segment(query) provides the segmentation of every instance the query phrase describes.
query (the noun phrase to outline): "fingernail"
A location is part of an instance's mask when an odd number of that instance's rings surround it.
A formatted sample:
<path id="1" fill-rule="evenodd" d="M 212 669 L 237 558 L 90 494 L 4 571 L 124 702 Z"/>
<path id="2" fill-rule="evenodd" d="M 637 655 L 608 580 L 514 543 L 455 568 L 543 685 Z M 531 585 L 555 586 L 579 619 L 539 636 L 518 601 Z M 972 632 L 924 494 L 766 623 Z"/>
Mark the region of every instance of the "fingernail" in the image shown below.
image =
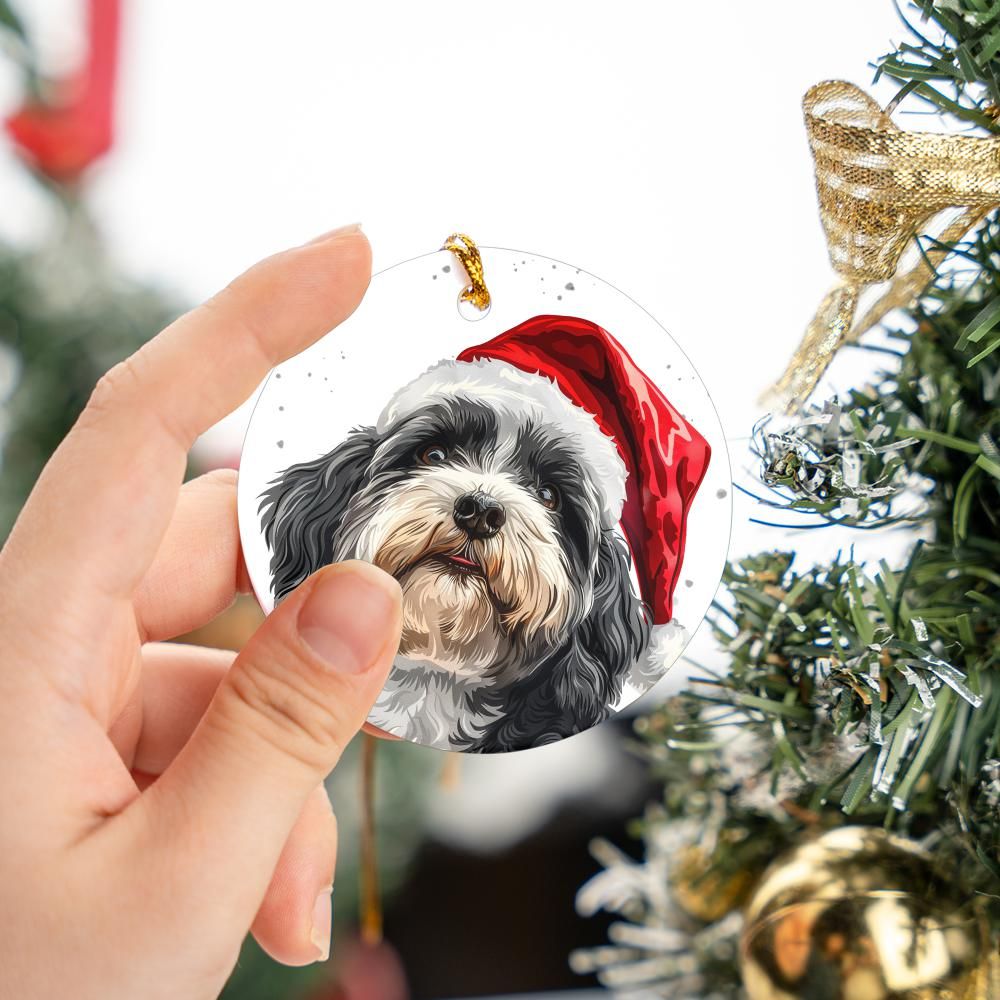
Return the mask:
<path id="1" fill-rule="evenodd" d="M 355 234 L 361 232 L 361 223 L 355 223 L 339 227 L 322 234 L 307 242 L 305 245 L 309 246 L 345 236 Z"/>
<path id="2" fill-rule="evenodd" d="M 315 902 L 312 913 L 312 925 L 310 935 L 311 942 L 316 946 L 319 956 L 317 961 L 322 962 L 327 961 L 330 955 L 332 928 L 332 901 L 333 887 L 329 886 L 321 891 Z"/>
<path id="3" fill-rule="evenodd" d="M 374 566 L 363 562 L 347 562 L 326 570 L 314 584 L 299 615 L 298 624 L 301 637 L 330 667 L 340 672 L 356 674 L 366 671 L 384 648 L 397 616 L 399 589 L 395 579 Z"/>

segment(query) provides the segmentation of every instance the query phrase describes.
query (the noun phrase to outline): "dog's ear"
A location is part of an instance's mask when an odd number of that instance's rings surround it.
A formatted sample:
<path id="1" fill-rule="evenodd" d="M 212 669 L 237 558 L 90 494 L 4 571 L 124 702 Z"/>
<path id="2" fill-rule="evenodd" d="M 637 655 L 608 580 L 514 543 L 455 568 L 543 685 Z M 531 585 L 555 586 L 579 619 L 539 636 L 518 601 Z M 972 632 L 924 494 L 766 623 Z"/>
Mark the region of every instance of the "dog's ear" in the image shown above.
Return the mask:
<path id="1" fill-rule="evenodd" d="M 270 565 L 272 582 L 271 587 L 275 600 L 279 601 L 314 572 L 332 561 L 334 541 L 347 507 L 368 470 L 377 442 L 375 428 L 362 428 L 352 432 L 344 443 L 316 460 L 292 465 L 273 481 L 262 495 L 259 510 L 264 537 L 272 554 Z"/>
<path id="2" fill-rule="evenodd" d="M 571 714 L 600 721 L 618 700 L 630 671 L 647 646 L 650 638 L 649 613 L 633 591 L 630 573 L 630 557 L 624 544 L 612 531 L 604 531 L 599 545 L 592 609 L 575 634 L 577 652 L 565 661 L 555 677 L 560 701 Z"/>
<path id="3" fill-rule="evenodd" d="M 620 697 L 627 676 L 649 642 L 650 630 L 647 613 L 632 589 L 627 550 L 614 534 L 607 531 L 600 540 L 592 611 L 566 642 L 529 677 L 508 687 L 498 708 L 500 717 L 463 747 L 477 752 L 503 752 L 547 744 L 585 730 L 607 718 Z"/>

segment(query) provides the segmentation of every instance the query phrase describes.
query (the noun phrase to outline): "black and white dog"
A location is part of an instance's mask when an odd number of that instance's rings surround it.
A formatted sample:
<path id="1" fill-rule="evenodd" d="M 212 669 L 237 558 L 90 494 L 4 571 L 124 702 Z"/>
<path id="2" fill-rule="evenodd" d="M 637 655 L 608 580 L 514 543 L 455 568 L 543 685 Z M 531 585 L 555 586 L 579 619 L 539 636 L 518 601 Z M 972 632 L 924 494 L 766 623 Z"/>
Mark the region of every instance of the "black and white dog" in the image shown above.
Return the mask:
<path id="1" fill-rule="evenodd" d="M 370 561 L 396 577 L 402 587 L 404 616 L 400 654 L 370 719 L 386 729 L 430 745 L 483 752 L 511 751 L 547 743 L 584 730 L 607 717 L 620 698 L 627 677 L 644 655 L 650 640 L 650 615 L 632 586 L 629 551 L 618 530 L 627 471 L 613 441 L 549 379 L 495 359 L 442 362 L 398 392 L 373 427 L 358 428 L 328 454 L 287 468 L 261 496 L 261 522 L 270 551 L 273 594 L 278 601 L 320 567 L 349 557 Z"/>

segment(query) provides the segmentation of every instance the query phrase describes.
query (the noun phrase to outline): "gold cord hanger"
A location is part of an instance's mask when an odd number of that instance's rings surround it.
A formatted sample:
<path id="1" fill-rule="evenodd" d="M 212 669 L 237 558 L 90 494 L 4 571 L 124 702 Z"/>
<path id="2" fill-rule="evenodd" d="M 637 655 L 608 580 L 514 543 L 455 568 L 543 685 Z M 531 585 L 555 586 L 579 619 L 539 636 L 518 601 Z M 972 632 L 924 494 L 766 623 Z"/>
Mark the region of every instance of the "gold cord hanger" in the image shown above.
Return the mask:
<path id="1" fill-rule="evenodd" d="M 372 947 L 381 942 L 383 935 L 383 914 L 379 883 L 376 837 L 375 802 L 375 768 L 378 739 L 366 733 L 362 737 L 361 809 L 360 910 L 361 937 L 364 943 Z M 482 312 L 489 308 L 492 299 L 485 282 L 484 268 L 479 250 L 472 238 L 462 233 L 453 233 L 445 242 L 442 248 L 453 252 L 464 268 L 470 283 L 461 293 L 460 299 L 471 303 Z M 457 781 L 457 754 L 449 754 L 445 762 L 444 769 L 449 782 Z"/>
<path id="2" fill-rule="evenodd" d="M 474 241 L 466 234 L 454 233 L 444 241 L 442 249 L 448 250 L 455 254 L 465 270 L 470 282 L 460 295 L 460 300 L 469 302 L 482 312 L 488 309 L 491 302 L 491 296 L 485 282 L 484 270 L 480 252 Z"/>
<path id="3" fill-rule="evenodd" d="M 379 885 L 375 827 L 374 793 L 375 789 L 375 765 L 377 745 L 377 738 L 365 732 L 362 736 L 362 758 L 361 781 L 362 813 L 360 881 L 360 911 L 361 937 L 364 944 L 374 946 L 381 942 L 383 934 L 383 916 Z"/>

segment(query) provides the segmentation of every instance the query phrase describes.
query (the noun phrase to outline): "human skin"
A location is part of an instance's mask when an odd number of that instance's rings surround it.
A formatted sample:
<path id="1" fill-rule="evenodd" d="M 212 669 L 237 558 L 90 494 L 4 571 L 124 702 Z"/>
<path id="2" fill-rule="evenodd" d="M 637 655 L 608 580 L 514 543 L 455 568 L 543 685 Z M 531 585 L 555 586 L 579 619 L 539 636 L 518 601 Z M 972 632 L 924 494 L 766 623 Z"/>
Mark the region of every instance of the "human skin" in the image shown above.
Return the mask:
<path id="1" fill-rule="evenodd" d="M 215 998 L 232 970 L 248 928 L 273 957 L 291 965 L 328 957 L 337 828 L 322 782 L 364 720 L 386 677 L 400 637 L 400 594 L 393 578 L 366 564 L 348 563 L 320 570 L 277 607 L 238 655 L 162 642 L 211 620 L 248 586 L 236 525 L 236 474 L 220 471 L 182 485 L 187 452 L 197 436 L 246 399 L 272 367 L 311 344 L 354 312 L 370 280 L 370 248 L 357 227 L 346 227 L 257 264 L 202 307 L 181 318 L 102 379 L 80 418 L 43 471 L 0 557 L 0 996 L 31 1000 L 69 995 L 79 1000 Z"/>

